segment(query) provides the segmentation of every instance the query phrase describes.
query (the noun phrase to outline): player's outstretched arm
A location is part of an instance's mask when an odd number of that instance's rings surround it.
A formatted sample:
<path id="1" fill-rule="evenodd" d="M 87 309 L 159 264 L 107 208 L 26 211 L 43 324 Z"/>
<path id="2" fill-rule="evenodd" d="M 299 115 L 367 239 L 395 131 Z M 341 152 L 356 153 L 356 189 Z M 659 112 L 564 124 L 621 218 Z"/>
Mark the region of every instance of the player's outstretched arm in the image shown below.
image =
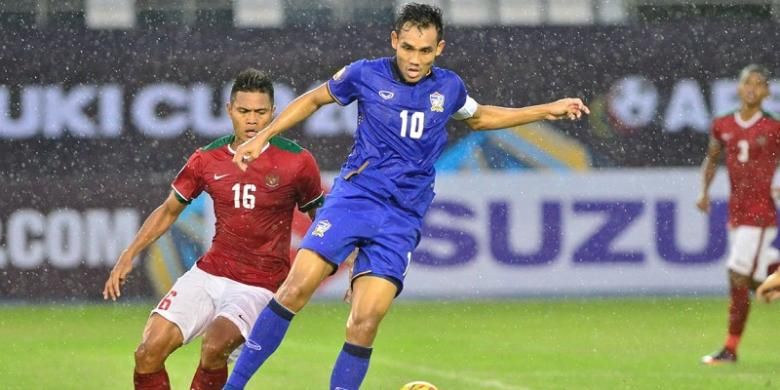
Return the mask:
<path id="1" fill-rule="evenodd" d="M 707 213 L 710 209 L 709 189 L 716 173 L 718 160 L 722 150 L 722 146 L 720 142 L 713 137 L 710 137 L 707 153 L 702 163 L 701 170 L 702 178 L 701 187 L 701 191 L 697 199 L 697 207 L 703 212 Z"/>
<path id="2" fill-rule="evenodd" d="M 575 120 L 580 118 L 583 114 L 590 114 L 589 108 L 578 98 L 565 98 L 554 102 L 538 105 L 517 108 L 513 108 L 485 105 L 479 105 L 473 115 L 464 121 L 474 130 L 493 130 L 509 128 L 526 124 L 542 120 L 553 120 L 566 119 Z"/>
<path id="3" fill-rule="evenodd" d="M 780 299 L 780 275 L 777 271 L 772 274 L 757 288 L 756 293 L 756 297 L 763 302 L 768 303 L 775 300 Z"/>
<path id="4" fill-rule="evenodd" d="M 157 240 L 162 234 L 166 232 L 175 221 L 184 209 L 186 205 L 177 200 L 173 192 L 171 192 L 165 201 L 149 215 L 129 246 L 121 253 L 106 282 L 104 287 L 103 294 L 104 299 L 111 299 L 115 301 L 121 294 L 120 288 L 125 283 L 127 275 L 132 271 L 134 258 L 149 245 Z"/>
<path id="5" fill-rule="evenodd" d="M 301 122 L 310 116 L 319 109 L 323 105 L 335 102 L 335 101 L 328 90 L 327 83 L 323 83 L 322 85 L 300 96 L 291 102 L 270 124 L 251 139 L 238 147 L 232 161 L 239 166 L 242 170 L 246 170 L 248 163 L 252 161 L 258 157 L 263 148 L 273 136 L 277 135 Z"/>

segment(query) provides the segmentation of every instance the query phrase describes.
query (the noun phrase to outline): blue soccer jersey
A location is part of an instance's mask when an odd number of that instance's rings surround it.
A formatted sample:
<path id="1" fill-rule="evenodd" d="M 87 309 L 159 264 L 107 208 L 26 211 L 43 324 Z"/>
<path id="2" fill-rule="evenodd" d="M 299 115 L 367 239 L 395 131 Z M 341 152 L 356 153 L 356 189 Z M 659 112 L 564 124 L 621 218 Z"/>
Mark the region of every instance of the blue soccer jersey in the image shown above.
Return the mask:
<path id="1" fill-rule="evenodd" d="M 434 164 L 441 154 L 447 142 L 446 125 L 449 119 L 465 105 L 467 98 L 466 87 L 458 75 L 449 70 L 433 67 L 431 73 L 415 84 L 404 83 L 394 59 L 389 57 L 370 60 L 358 60 L 340 71 L 326 84 L 332 96 L 342 106 L 358 100 L 358 122 L 353 149 L 342 168 L 341 176 L 367 191 L 386 199 L 394 199 L 398 206 L 422 218 L 434 197 L 433 188 L 435 173 Z"/>
<path id="2" fill-rule="evenodd" d="M 404 83 L 392 57 L 354 62 L 337 73 L 327 84 L 330 94 L 338 103 L 345 105 L 358 100 L 358 126 L 355 137 L 355 144 L 332 190 L 299 247 L 316 252 L 332 264 L 340 264 L 356 247 L 360 248 L 353 268 L 354 276 L 371 275 L 388 279 L 396 285 L 399 294 L 414 251 L 421 237 L 422 219 L 434 196 L 433 188 L 435 173 L 434 165 L 447 143 L 446 124 L 450 118 L 465 119 L 476 111 L 476 102 L 468 98 L 464 83 L 454 72 L 434 67 L 430 74 L 415 84 Z"/>

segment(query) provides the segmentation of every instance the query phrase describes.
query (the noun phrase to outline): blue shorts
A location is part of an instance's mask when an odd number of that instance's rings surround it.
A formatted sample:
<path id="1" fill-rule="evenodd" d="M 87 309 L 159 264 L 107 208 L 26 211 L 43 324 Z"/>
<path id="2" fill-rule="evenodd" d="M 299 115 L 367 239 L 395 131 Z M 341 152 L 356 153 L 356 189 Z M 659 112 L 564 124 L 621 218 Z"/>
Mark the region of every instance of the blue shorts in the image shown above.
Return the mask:
<path id="1" fill-rule="evenodd" d="M 300 247 L 316 252 L 327 261 L 336 265 L 341 264 L 356 247 L 360 248 L 353 270 L 353 280 L 359 276 L 370 275 L 386 278 L 396 285 L 398 295 L 403 288 L 403 283 L 411 258 L 411 254 L 418 244 L 421 236 L 422 219 L 394 206 L 391 200 L 384 201 L 351 183 L 338 178 L 332 192 L 328 195 L 322 208 L 318 210 L 316 217 L 301 243 Z"/>

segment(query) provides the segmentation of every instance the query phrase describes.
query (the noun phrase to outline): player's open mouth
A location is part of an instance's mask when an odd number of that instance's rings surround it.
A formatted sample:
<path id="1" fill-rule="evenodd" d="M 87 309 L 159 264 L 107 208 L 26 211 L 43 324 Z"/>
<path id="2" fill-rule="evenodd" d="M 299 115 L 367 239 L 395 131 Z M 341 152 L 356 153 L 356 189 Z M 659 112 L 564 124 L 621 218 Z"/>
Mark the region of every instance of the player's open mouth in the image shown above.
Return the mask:
<path id="1" fill-rule="evenodd" d="M 246 136 L 252 138 L 250 137 L 254 137 L 258 132 L 257 130 L 247 130 L 246 132 Z"/>
<path id="2" fill-rule="evenodd" d="M 411 78 L 416 78 L 420 73 L 420 69 L 408 68 L 407 71 L 408 76 Z"/>

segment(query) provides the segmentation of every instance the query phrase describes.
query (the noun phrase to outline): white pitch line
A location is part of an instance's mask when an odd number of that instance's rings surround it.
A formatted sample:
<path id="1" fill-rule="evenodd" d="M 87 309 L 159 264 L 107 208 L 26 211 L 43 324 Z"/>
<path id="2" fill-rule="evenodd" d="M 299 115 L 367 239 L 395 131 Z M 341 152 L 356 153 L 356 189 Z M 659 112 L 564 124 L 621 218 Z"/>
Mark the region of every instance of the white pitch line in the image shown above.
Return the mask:
<path id="1" fill-rule="evenodd" d="M 371 364 L 380 364 L 407 371 L 415 371 L 425 375 L 437 376 L 441 378 L 467 383 L 478 388 L 484 388 L 504 390 L 530 390 L 530 388 L 511 385 L 506 384 L 498 380 L 492 379 L 481 379 L 459 375 L 449 371 L 445 371 L 417 364 L 412 365 L 401 363 L 395 360 L 388 359 L 374 356 L 371 360 Z M 307 350 L 317 349 L 323 351 L 329 351 L 332 349 L 323 345 L 315 344 L 305 344 L 292 340 L 288 340 L 283 344 L 288 348 L 293 348 Z"/>

